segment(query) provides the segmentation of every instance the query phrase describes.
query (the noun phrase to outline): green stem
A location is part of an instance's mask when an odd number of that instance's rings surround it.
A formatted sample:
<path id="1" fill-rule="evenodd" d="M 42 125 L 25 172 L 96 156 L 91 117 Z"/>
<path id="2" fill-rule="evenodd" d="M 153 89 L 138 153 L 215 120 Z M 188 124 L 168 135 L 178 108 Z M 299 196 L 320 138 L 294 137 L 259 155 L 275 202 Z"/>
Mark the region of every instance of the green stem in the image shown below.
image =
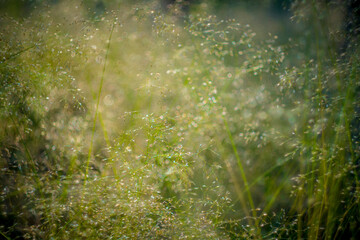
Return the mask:
<path id="1" fill-rule="evenodd" d="M 235 155 L 240 172 L 241 176 L 245 186 L 245 190 L 247 194 L 247 196 L 250 206 L 251 207 L 253 216 L 255 220 L 255 224 L 257 229 L 258 234 L 260 237 L 260 229 L 258 225 L 258 223 L 256 211 L 251 193 L 249 190 L 249 186 L 244 169 L 242 162 L 240 158 L 231 132 L 228 125 L 227 121 L 224 116 L 223 118 L 227 132 L 231 143 L 233 151 Z"/>
<path id="2" fill-rule="evenodd" d="M 90 144 L 87 161 L 86 164 L 86 169 L 85 173 L 84 186 L 84 188 L 86 184 L 88 179 L 89 166 L 92 153 L 94 138 L 98 113 L 100 101 L 101 94 L 103 85 L 105 72 L 106 68 L 106 65 L 109 53 L 110 45 L 111 40 L 115 24 L 113 24 L 111 29 L 108 41 L 103 69 L 98 93 L 96 107 L 94 119 L 93 124 L 91 139 Z"/>

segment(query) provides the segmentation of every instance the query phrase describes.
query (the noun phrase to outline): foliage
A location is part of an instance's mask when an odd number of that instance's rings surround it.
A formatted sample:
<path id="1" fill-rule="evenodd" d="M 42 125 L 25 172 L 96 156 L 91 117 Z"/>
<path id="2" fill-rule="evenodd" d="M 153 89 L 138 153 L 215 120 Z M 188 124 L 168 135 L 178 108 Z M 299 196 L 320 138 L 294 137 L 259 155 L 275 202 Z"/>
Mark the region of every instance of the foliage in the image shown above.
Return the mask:
<path id="1" fill-rule="evenodd" d="M 206 4 L 196 4 L 186 15 L 181 1 L 174 4 L 165 13 L 157 2 L 133 4 L 125 2 L 112 11 L 90 12 L 74 1 L 60 1 L 53 5 L 40 4 L 28 17 L 19 19 L 2 14 L 1 19 L 0 106 L 1 193 L 0 204 L 1 215 L 0 234 L 7 239 L 169 239 L 173 238 L 208 239 L 332 239 L 357 238 L 359 234 L 359 109 L 360 103 L 359 88 L 360 54 L 356 35 L 349 36 L 338 26 L 331 26 L 334 8 L 343 6 L 336 2 L 293 2 L 294 17 L 307 32 L 286 42 L 271 34 L 265 39 L 259 38 L 249 25 L 240 23 L 234 19 L 223 19 L 210 14 Z M 335 30 L 344 38 L 333 38 Z"/>

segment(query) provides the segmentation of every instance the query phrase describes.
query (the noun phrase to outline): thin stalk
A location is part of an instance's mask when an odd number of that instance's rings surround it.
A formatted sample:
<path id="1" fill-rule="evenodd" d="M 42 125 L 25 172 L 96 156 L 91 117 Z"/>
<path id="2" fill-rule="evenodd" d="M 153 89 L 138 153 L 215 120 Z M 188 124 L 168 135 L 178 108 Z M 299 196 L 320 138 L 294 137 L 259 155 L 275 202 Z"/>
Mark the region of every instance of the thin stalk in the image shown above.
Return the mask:
<path id="1" fill-rule="evenodd" d="M 8 240 L 10 240 L 10 238 L 5 235 L 5 234 L 0 231 L 0 234 L 5 238 Z"/>
<path id="2" fill-rule="evenodd" d="M 231 132 L 228 125 L 227 121 L 224 116 L 223 118 L 225 125 L 226 130 L 232 146 L 233 151 L 235 155 L 240 172 L 241 176 L 245 186 L 245 190 L 247 194 L 247 196 L 250 206 L 252 210 L 252 214 L 255 220 L 255 225 L 259 236 L 260 238 L 260 229 L 258 225 L 258 223 L 256 211 L 251 193 L 249 190 L 249 185 L 247 179 L 242 162 L 240 158 Z"/>
<path id="3" fill-rule="evenodd" d="M 7 57 L 4 57 L 6 58 L 2 60 L 2 64 L 3 63 L 8 60 L 15 58 L 19 55 L 20 55 L 25 52 L 37 46 L 35 43 L 34 45 L 30 46 L 19 51 L 13 54 L 12 54 Z"/>
<path id="4" fill-rule="evenodd" d="M 106 65 L 109 53 L 111 39 L 115 25 L 114 23 L 111 28 L 110 34 L 108 39 L 108 43 L 106 51 L 105 59 L 99 88 L 98 93 L 96 107 L 94 119 L 93 124 L 91 139 L 90 144 L 87 161 L 86 164 L 86 169 L 85 173 L 84 186 L 85 188 L 88 178 L 89 166 L 92 153 L 94 138 L 96 126 L 96 123 L 99 109 L 100 99 L 103 85 L 105 72 L 106 68 Z"/>
<path id="5" fill-rule="evenodd" d="M 327 206 L 327 183 L 328 179 L 327 174 L 326 151 L 325 140 L 325 128 L 323 120 L 324 118 L 324 112 L 323 95 L 322 90 L 323 92 L 322 76 L 323 78 L 322 71 L 323 73 L 322 64 L 320 50 L 319 36 L 319 32 L 317 30 L 315 33 L 316 52 L 317 56 L 317 70 L 318 90 L 318 94 L 320 109 L 321 131 L 321 161 L 323 180 L 323 187 L 322 185 L 323 194 L 321 200 L 321 202 L 317 220 L 316 223 L 317 227 L 315 228 L 315 232 L 314 239 L 318 239 L 321 222 L 325 209 Z M 312 2 L 313 12 L 314 16 L 317 16 L 318 12 L 316 6 L 316 2 L 314 1 Z M 321 27 L 318 28 L 321 30 Z"/>
<path id="6" fill-rule="evenodd" d="M 111 149 L 111 145 L 110 140 L 108 136 L 108 132 L 107 132 L 103 119 L 102 114 L 103 113 L 99 112 L 99 119 L 101 127 L 103 131 L 104 137 L 106 144 L 109 149 L 110 153 L 110 157 L 112 162 L 112 170 L 114 175 L 116 179 L 118 179 L 118 175 L 117 170 L 115 166 L 115 162 L 114 160 L 116 157 L 112 150 Z"/>

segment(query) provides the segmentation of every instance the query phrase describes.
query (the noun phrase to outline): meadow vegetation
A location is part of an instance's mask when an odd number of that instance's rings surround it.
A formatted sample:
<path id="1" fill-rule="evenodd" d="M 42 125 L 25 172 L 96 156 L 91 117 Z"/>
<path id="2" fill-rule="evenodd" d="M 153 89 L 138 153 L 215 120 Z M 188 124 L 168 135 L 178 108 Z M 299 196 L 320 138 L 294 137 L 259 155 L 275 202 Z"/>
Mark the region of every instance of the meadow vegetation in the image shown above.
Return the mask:
<path id="1" fill-rule="evenodd" d="M 199 1 L 185 8 L 183 1 L 177 1 L 165 10 L 158 1 L 104 1 L 107 5 L 103 8 L 90 1 L 59 1 L 55 3 L 39 3 L 25 16 L 13 16 L 5 11 L 1 11 L 0 22 L 0 234 L 3 239 L 359 239 L 360 235 L 360 157 L 359 131 L 360 123 L 360 49 L 356 26 L 347 25 L 349 11 L 341 1 L 294 1 L 289 8 L 292 23 L 296 31 L 284 39 L 273 33 L 258 34 L 245 22 L 216 15 L 213 3 Z"/>

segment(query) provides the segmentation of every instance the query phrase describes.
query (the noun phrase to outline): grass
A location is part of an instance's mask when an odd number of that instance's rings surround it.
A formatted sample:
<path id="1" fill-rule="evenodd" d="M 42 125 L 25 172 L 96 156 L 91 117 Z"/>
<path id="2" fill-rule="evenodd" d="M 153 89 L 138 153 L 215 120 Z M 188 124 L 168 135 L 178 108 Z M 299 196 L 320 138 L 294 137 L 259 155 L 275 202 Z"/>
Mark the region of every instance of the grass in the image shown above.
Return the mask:
<path id="1" fill-rule="evenodd" d="M 294 3 L 291 9 L 295 21 L 293 26 L 306 34 L 289 33 L 291 41 L 272 34 L 257 34 L 249 25 L 235 19 L 226 19 L 210 14 L 212 4 L 197 3 L 187 9 L 178 2 L 164 12 L 158 2 L 123 3 L 119 9 L 113 2 L 106 3 L 109 10 L 91 12 L 91 1 L 84 3 L 61 1 L 52 5 L 39 4 L 28 17 L 16 18 L 1 12 L 1 36 L 0 89 L 1 209 L 0 234 L 6 239 L 310 239 L 357 239 L 359 235 L 359 68 L 359 49 L 356 35 L 350 36 L 342 27 L 332 24 L 336 8 L 345 8 L 341 3 L 319 1 Z"/>

